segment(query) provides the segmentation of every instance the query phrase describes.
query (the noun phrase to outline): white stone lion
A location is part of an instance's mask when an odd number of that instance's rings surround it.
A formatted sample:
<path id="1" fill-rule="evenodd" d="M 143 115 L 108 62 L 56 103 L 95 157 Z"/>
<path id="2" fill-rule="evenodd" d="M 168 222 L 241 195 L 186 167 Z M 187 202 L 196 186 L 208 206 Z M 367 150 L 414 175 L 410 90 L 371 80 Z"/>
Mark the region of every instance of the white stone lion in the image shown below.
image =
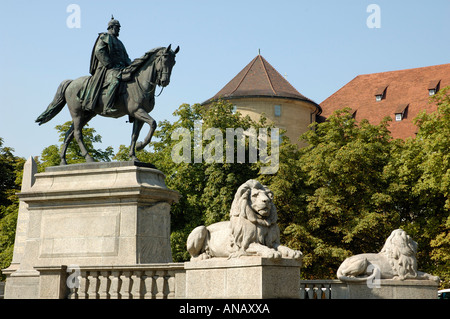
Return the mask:
<path id="1" fill-rule="evenodd" d="M 200 226 L 194 229 L 190 234 L 187 240 L 187 249 L 191 256 L 191 260 L 204 259 L 215 257 L 223 257 L 227 258 L 238 257 L 245 255 L 255 255 L 267 258 L 282 258 L 301 259 L 302 255 L 300 251 L 293 250 L 280 244 L 280 232 L 277 223 L 277 212 L 273 200 L 273 194 L 267 187 L 255 180 L 249 180 L 238 188 L 233 201 L 230 213 L 230 221 L 219 222 L 208 226 Z"/>
<path id="2" fill-rule="evenodd" d="M 417 270 L 417 262 L 416 258 L 417 248 L 417 243 L 404 231 L 400 229 L 396 229 L 391 234 L 386 241 L 384 246 L 379 253 L 369 253 L 356 255 L 348 258 L 341 264 L 337 272 L 337 276 L 341 281 L 348 282 L 369 281 L 373 279 L 395 279 L 399 280 L 412 279 L 417 279 L 439 281 L 439 277 L 434 276 Z"/>

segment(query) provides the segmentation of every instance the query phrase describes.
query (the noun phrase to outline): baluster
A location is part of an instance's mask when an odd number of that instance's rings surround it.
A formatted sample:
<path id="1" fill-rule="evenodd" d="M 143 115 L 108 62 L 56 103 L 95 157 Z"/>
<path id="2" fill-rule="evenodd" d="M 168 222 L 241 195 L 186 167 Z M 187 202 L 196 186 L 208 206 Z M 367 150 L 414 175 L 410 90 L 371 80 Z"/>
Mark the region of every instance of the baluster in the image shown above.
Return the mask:
<path id="1" fill-rule="evenodd" d="M 77 299 L 78 289 L 79 288 L 73 287 L 71 288 L 69 288 L 69 293 L 67 297 L 67 299 Z"/>
<path id="2" fill-rule="evenodd" d="M 308 299 L 314 299 L 314 291 L 313 287 L 315 286 L 311 285 L 308 285 L 310 286 L 307 292 L 308 294 Z"/>
<path id="3" fill-rule="evenodd" d="M 316 290 L 317 298 L 318 299 L 324 299 L 324 292 L 322 288 L 323 288 L 323 284 L 318 284 L 317 287 L 317 292 Z"/>
<path id="4" fill-rule="evenodd" d="M 324 285 L 325 289 L 324 298 L 327 299 L 331 299 L 331 284 L 326 284 L 328 285 Z"/>
<path id="5" fill-rule="evenodd" d="M 300 284 L 299 298 L 301 299 L 305 299 L 305 291 L 306 285 L 303 283 Z"/>
<path id="6" fill-rule="evenodd" d="M 156 271 L 154 276 L 156 283 L 156 299 L 162 299 L 165 297 L 164 288 L 165 288 L 164 271 Z"/>
<path id="7" fill-rule="evenodd" d="M 114 270 L 112 272 L 111 270 L 110 281 L 111 281 L 110 288 L 110 298 L 113 299 L 119 299 L 120 297 L 121 280 L 120 279 L 120 271 Z"/>
<path id="8" fill-rule="evenodd" d="M 140 271 L 133 271 L 133 273 L 131 277 L 132 284 L 131 297 L 133 299 L 141 299 L 142 297 L 141 290 L 142 292 L 142 282 L 141 278 L 142 272 Z"/>
<path id="9" fill-rule="evenodd" d="M 175 297 L 175 274 L 172 272 L 168 271 L 168 273 L 166 277 L 165 278 L 167 283 L 168 289 L 168 294 L 167 294 L 166 298 L 170 299 L 174 299 Z"/>
<path id="10" fill-rule="evenodd" d="M 131 272 L 129 271 L 123 271 L 121 276 L 120 277 L 122 282 L 120 292 L 121 299 L 131 299 L 130 289 L 131 287 L 131 279 L 130 281 Z"/>
<path id="11" fill-rule="evenodd" d="M 155 285 L 154 274 L 155 276 L 154 271 L 145 271 L 144 284 L 144 288 L 143 286 L 144 292 L 144 298 L 147 299 L 152 299 L 154 296 L 154 291 L 156 287 Z"/>
<path id="12" fill-rule="evenodd" d="M 67 299 L 77 299 L 78 290 L 80 285 L 80 281 L 81 277 L 79 271 L 79 267 L 76 268 L 78 269 L 73 269 L 73 267 L 70 271 L 68 267 L 67 272 L 74 270 L 66 279 L 66 288 L 67 286 L 69 292 L 67 296 Z"/>
<path id="13" fill-rule="evenodd" d="M 86 299 L 87 297 L 88 282 L 87 277 L 88 274 L 87 271 L 81 270 L 80 273 L 81 278 L 80 281 L 80 286 L 77 293 L 76 299 Z"/>
<path id="14" fill-rule="evenodd" d="M 88 277 L 88 287 L 87 298 L 90 299 L 98 299 L 98 272 L 96 271 L 90 271 Z"/>
<path id="15" fill-rule="evenodd" d="M 321 299 L 321 293 L 322 291 L 320 287 L 320 283 L 319 286 L 319 288 L 316 284 L 314 288 L 313 287 L 315 298 L 313 299 Z"/>
<path id="16" fill-rule="evenodd" d="M 108 276 L 109 272 L 107 271 L 101 271 L 99 277 L 99 286 L 98 290 L 99 294 L 98 295 L 100 299 L 109 299 L 110 280 L 109 280 Z"/>

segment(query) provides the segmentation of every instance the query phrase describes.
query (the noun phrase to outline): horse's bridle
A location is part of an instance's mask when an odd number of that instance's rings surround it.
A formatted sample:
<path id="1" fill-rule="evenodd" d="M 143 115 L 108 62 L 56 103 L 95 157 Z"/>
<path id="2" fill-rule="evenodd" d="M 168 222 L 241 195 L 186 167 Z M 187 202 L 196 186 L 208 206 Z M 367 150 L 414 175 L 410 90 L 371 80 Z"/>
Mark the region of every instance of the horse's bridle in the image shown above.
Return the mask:
<path id="1" fill-rule="evenodd" d="M 160 70 L 157 70 L 157 76 L 155 82 L 157 83 L 150 83 L 154 85 L 154 86 L 156 90 L 156 87 L 158 80 L 160 81 L 163 75 L 171 73 L 167 71 L 162 67 L 161 66 Z M 162 62 L 161 61 L 162 57 L 167 56 L 170 54 L 168 53 L 162 53 L 157 57 L 158 61 L 155 62 L 155 65 L 159 65 L 157 64 Z M 162 93 L 165 87 L 161 86 L 161 90 L 159 94 L 155 97 L 159 97 Z"/>

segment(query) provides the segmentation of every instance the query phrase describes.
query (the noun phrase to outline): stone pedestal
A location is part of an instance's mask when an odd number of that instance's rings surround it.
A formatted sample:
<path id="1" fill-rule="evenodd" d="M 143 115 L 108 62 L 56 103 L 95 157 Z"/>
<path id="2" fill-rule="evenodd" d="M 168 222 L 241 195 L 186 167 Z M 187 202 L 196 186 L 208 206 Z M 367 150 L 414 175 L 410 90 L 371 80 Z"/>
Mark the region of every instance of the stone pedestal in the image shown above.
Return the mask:
<path id="1" fill-rule="evenodd" d="M 190 262 L 185 263 L 186 279 L 186 298 L 205 299 L 222 299 L 226 298 L 237 299 L 293 298 L 299 298 L 300 284 L 300 273 L 301 261 L 286 259 L 276 260 L 257 257 L 242 256 L 244 257 L 230 259 L 220 258 Z"/>
<path id="2" fill-rule="evenodd" d="M 26 204 L 27 223 L 26 236 L 22 236 L 15 244 L 21 247 L 20 258 L 12 258 L 19 261 L 14 268 L 9 270 L 5 293 L 5 298 L 19 298 L 24 297 L 35 298 L 39 296 L 36 285 L 39 281 L 39 273 L 35 268 L 52 266 L 71 265 L 79 266 L 90 265 L 115 265 L 172 262 L 170 242 L 170 205 L 178 200 L 180 194 L 166 188 L 164 174 L 144 163 L 126 162 L 108 162 L 71 165 L 58 167 L 48 167 L 44 173 L 36 174 L 33 186 L 19 194 L 20 201 Z"/>
<path id="3" fill-rule="evenodd" d="M 376 285 L 372 284 L 367 285 L 367 282 L 343 283 L 332 288 L 332 298 L 335 299 L 437 299 L 437 293 L 439 285 L 437 282 L 426 280 L 403 280 L 381 279 Z"/>

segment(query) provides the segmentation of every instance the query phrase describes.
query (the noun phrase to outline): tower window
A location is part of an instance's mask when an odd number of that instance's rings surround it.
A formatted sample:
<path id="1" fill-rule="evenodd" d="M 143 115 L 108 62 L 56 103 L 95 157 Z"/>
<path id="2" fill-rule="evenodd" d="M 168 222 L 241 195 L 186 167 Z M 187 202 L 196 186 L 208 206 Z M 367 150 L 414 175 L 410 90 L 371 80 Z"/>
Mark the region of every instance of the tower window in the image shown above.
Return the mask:
<path id="1" fill-rule="evenodd" d="M 274 114 L 276 117 L 280 117 L 281 115 L 281 105 L 275 105 L 274 108 Z"/>

